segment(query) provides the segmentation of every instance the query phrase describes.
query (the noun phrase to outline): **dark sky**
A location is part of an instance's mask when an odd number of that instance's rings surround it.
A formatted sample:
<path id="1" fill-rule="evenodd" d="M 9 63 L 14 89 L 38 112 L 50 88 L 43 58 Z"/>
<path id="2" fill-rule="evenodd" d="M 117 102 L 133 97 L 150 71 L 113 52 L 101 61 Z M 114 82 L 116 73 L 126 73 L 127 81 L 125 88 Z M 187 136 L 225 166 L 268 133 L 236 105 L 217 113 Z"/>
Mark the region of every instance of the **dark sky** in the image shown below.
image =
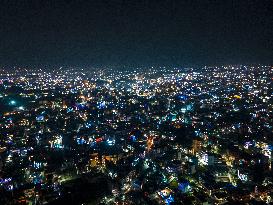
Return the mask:
<path id="1" fill-rule="evenodd" d="M 12 66 L 17 65 L 76 65 L 81 66 L 134 65 L 200 65 L 258 63 L 268 64 L 273 62 L 273 0 L 263 0 L 163 0 L 67 0 L 1 0 L 0 13 L 0 65 Z"/>

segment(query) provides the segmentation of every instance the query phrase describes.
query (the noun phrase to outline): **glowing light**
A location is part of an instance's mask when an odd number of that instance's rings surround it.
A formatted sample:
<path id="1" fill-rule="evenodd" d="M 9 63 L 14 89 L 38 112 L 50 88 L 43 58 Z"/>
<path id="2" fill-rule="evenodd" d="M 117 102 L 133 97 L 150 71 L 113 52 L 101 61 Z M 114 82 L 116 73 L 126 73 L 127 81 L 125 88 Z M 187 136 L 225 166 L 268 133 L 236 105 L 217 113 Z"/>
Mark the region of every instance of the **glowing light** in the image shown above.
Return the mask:
<path id="1" fill-rule="evenodd" d="M 113 140 L 107 139 L 107 144 L 111 146 L 115 144 L 115 140 Z"/>
<path id="2" fill-rule="evenodd" d="M 10 101 L 10 105 L 15 105 L 16 103 L 16 101 L 12 100 Z"/>
<path id="3" fill-rule="evenodd" d="M 237 175 L 238 173 L 238 178 L 243 181 L 247 181 L 248 180 L 248 176 L 245 174 L 241 174 L 239 170 L 238 169 Z"/>
<path id="4" fill-rule="evenodd" d="M 25 107 L 21 106 L 17 108 L 20 110 L 24 110 L 24 108 Z"/>
<path id="5" fill-rule="evenodd" d="M 44 120 L 44 116 L 42 115 L 36 117 L 36 121 L 41 122 L 45 121 Z"/>

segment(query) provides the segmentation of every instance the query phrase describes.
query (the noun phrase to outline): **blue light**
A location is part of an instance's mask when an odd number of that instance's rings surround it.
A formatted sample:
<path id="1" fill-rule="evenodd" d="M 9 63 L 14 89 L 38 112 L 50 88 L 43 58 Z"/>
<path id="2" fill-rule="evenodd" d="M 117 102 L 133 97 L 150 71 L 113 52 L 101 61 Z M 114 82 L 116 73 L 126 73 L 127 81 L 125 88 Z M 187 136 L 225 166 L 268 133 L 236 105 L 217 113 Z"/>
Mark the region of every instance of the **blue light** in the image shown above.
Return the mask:
<path id="1" fill-rule="evenodd" d="M 195 131 L 194 131 L 196 136 L 200 136 L 201 134 L 202 133 L 198 130 L 197 130 Z"/>
<path id="2" fill-rule="evenodd" d="M 88 122 L 85 124 L 86 128 L 90 128 L 92 125 L 92 123 L 90 122 Z"/>
<path id="3" fill-rule="evenodd" d="M 76 103 L 76 106 L 78 110 L 81 110 L 85 108 L 85 105 L 80 103 Z"/>
<path id="4" fill-rule="evenodd" d="M 73 111 L 73 109 L 74 108 L 70 107 L 68 108 L 67 109 L 67 113 L 69 113 Z"/>
<path id="5" fill-rule="evenodd" d="M 136 166 L 137 162 L 138 164 L 139 158 L 138 158 L 136 159 L 132 162 L 132 166 Z"/>
<path id="6" fill-rule="evenodd" d="M 101 101 L 103 102 L 98 102 L 97 104 L 97 108 L 100 109 L 102 109 L 106 107 L 105 101 Z"/>
<path id="7" fill-rule="evenodd" d="M 134 143 L 136 140 L 136 136 L 135 135 L 131 135 L 130 138 Z"/>
<path id="8" fill-rule="evenodd" d="M 96 142 L 91 142 L 90 145 L 90 147 L 92 147 L 96 146 Z"/>
<path id="9" fill-rule="evenodd" d="M 188 96 L 184 95 L 180 95 L 177 97 L 181 100 L 187 100 L 188 98 Z"/>
<path id="10" fill-rule="evenodd" d="M 81 145 L 86 144 L 86 140 L 84 138 L 78 137 L 77 140 L 77 144 Z"/>
<path id="11" fill-rule="evenodd" d="M 107 144 L 111 146 L 113 146 L 115 144 L 115 140 L 113 140 L 107 139 Z"/>
<path id="12" fill-rule="evenodd" d="M 178 188 L 182 193 L 185 193 L 189 191 L 190 187 L 190 186 L 188 181 L 183 181 L 185 182 L 179 183 Z"/>
<path id="13" fill-rule="evenodd" d="M 169 197 L 165 199 L 165 202 L 168 204 L 172 203 L 173 201 L 174 203 L 174 199 L 171 194 Z"/>
<path id="14" fill-rule="evenodd" d="M 15 105 L 16 103 L 16 101 L 12 100 L 10 101 L 10 105 Z"/>
<path id="15" fill-rule="evenodd" d="M 44 116 L 42 115 L 38 116 L 37 115 L 36 120 L 39 122 L 43 122 L 44 120 Z"/>

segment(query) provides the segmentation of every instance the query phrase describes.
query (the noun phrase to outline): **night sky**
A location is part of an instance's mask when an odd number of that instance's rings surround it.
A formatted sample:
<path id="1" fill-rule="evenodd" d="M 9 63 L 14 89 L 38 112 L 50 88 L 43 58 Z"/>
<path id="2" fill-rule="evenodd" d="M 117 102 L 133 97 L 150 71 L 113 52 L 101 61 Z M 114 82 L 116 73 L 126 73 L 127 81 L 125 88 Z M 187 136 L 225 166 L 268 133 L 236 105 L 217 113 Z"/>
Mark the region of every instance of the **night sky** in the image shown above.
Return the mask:
<path id="1" fill-rule="evenodd" d="M 234 64 L 268 64 L 273 63 L 273 1 L 261 0 L 210 0 L 132 0 L 47 0 L 2 0 L 0 10 L 0 65 L 11 66 L 63 65 L 72 66 L 136 66 L 159 65 L 177 66 L 198 65 Z"/>

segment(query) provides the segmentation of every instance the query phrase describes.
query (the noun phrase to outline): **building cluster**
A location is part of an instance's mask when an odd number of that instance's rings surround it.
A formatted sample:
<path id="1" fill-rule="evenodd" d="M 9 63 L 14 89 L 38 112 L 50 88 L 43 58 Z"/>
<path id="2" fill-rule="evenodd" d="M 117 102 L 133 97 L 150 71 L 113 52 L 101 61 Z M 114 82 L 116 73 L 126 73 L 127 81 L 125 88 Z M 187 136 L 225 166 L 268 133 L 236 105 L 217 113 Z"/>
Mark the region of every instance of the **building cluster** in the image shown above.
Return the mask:
<path id="1" fill-rule="evenodd" d="M 273 133 L 272 66 L 237 66 L 190 68 L 139 68 L 134 70 L 62 68 L 47 70 L 23 68 L 15 68 L 11 70 L 0 69 L 0 204 L 60 204 L 70 198 L 75 205 L 91 202 L 101 204 L 247 204 L 273 204 Z"/>

